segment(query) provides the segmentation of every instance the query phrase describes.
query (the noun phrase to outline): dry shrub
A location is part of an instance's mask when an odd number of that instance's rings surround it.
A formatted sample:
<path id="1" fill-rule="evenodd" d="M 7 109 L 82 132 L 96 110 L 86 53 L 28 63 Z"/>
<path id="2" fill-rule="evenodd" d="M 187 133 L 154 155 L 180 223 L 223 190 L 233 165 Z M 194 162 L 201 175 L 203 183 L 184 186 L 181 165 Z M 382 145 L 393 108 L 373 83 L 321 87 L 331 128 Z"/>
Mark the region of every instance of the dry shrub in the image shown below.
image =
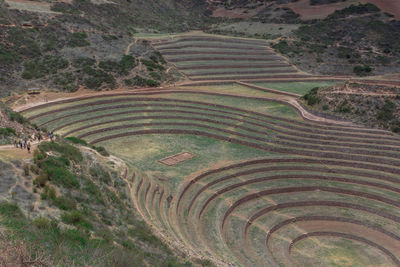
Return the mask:
<path id="1" fill-rule="evenodd" d="M 24 174 L 25 176 L 29 176 L 29 171 L 30 167 L 28 163 L 27 165 L 26 162 L 23 166 Z"/>
<path id="2" fill-rule="evenodd" d="M 38 251 L 33 256 L 29 251 L 24 242 L 20 241 L 15 241 L 8 238 L 3 234 L 0 234 L 0 266 L 9 267 L 44 267 L 51 266 L 47 263 L 47 259 L 43 256 L 44 254 Z"/>

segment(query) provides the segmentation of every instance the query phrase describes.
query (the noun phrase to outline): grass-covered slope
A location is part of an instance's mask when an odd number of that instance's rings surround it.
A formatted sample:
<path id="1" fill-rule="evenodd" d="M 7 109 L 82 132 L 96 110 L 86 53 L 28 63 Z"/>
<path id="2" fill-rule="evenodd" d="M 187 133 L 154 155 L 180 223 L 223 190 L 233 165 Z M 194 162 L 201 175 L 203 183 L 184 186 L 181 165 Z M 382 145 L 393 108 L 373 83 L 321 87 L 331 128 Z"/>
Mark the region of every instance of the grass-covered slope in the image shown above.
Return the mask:
<path id="1" fill-rule="evenodd" d="M 56 142 L 42 142 L 34 153 L 32 162 L 22 164 L 18 161 L 8 162 L 1 162 L 1 197 L 9 200 L 0 202 L 0 213 L 2 260 L 8 266 L 31 261 L 33 265 L 60 266 L 191 266 L 181 264 L 169 249 L 158 238 L 154 236 L 135 210 L 128 194 L 129 185 L 132 181 L 132 174 L 129 168 L 115 157 L 102 156 L 85 146 L 85 142 L 76 139 L 64 140 L 60 139 Z M 83 145 L 72 145 L 77 142 Z"/>

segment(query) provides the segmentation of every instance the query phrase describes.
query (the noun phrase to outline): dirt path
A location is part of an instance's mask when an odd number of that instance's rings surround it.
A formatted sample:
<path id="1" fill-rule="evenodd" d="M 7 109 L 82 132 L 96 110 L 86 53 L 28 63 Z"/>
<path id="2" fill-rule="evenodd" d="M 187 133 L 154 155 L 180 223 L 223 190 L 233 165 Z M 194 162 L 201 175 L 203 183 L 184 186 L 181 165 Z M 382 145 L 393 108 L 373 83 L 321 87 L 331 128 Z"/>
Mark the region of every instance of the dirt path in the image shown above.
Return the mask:
<path id="1" fill-rule="evenodd" d="M 12 144 L 10 145 L 2 145 L 0 146 L 0 150 L 9 150 L 14 149 L 20 151 L 26 151 L 27 154 L 26 148 L 24 149 L 17 148 L 13 145 Z M 31 152 L 33 152 L 33 151 L 39 143 L 38 141 L 32 141 L 31 144 L 32 148 L 31 146 Z M 49 141 L 51 139 L 44 139 L 40 141 L 40 143 L 45 141 Z"/>
<path id="2" fill-rule="evenodd" d="M 332 94 L 336 94 L 351 95 L 357 95 L 374 96 L 387 96 L 396 97 L 397 95 L 397 94 L 382 92 L 364 92 L 346 91 L 331 91 L 328 93 Z"/>
<path id="3" fill-rule="evenodd" d="M 328 123 L 347 126 L 354 126 L 356 125 L 351 122 L 345 121 L 340 121 L 328 119 L 318 116 L 315 115 L 311 113 L 305 109 L 297 102 L 296 98 L 300 97 L 300 95 L 293 93 L 280 91 L 278 90 L 257 86 L 243 82 L 238 81 L 237 84 L 249 87 L 254 89 L 272 93 L 280 95 L 288 96 L 291 98 L 282 98 L 281 100 L 286 102 L 292 106 L 294 106 L 300 112 L 302 117 L 312 121 Z"/>
<path id="4" fill-rule="evenodd" d="M 318 122 L 329 123 L 338 125 L 349 126 L 357 126 L 353 123 L 348 121 L 340 121 L 336 120 L 328 119 L 321 117 L 315 115 L 311 113 L 305 109 L 298 103 L 296 99 L 288 99 L 286 102 L 293 106 L 297 108 L 301 114 L 302 117 L 312 121 Z"/>
<path id="5" fill-rule="evenodd" d="M 129 55 L 130 49 L 133 45 L 137 43 L 137 38 L 134 38 L 134 41 L 129 44 L 126 48 L 125 53 L 125 55 Z"/>

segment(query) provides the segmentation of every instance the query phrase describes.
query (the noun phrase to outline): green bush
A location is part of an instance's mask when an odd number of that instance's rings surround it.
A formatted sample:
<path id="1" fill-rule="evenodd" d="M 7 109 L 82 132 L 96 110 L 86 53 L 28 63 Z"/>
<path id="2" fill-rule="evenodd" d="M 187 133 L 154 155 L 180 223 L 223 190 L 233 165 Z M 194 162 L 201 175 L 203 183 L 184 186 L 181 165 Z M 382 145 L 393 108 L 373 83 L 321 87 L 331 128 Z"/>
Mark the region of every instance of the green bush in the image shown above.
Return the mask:
<path id="1" fill-rule="evenodd" d="M 167 63 L 162 55 L 159 51 L 154 51 L 154 56 L 156 59 L 156 61 L 162 63 L 160 64 L 165 64 Z"/>
<path id="2" fill-rule="evenodd" d="M 55 74 L 58 70 L 67 68 L 69 66 L 69 62 L 65 59 L 58 56 L 52 56 L 48 55 L 41 59 L 32 60 L 24 63 L 24 71 L 22 74 L 22 78 L 27 79 L 36 79 L 41 78 L 49 74 Z"/>
<path id="3" fill-rule="evenodd" d="M 85 32 L 75 32 L 74 34 L 73 32 L 69 38 L 67 45 L 71 47 L 82 47 L 90 45 L 90 42 L 86 40 L 88 36 L 87 35 Z"/>
<path id="4" fill-rule="evenodd" d="M 61 73 L 56 77 L 53 80 L 54 84 L 60 86 L 65 91 L 73 92 L 77 90 L 78 90 L 78 86 L 75 82 L 77 77 L 73 74 L 75 73 L 67 72 L 65 73 Z"/>
<path id="5" fill-rule="evenodd" d="M 56 195 L 56 191 L 54 187 L 46 185 L 43 189 L 43 191 L 40 196 L 42 200 L 55 200 L 57 196 Z"/>
<path id="6" fill-rule="evenodd" d="M 62 236 L 65 241 L 70 241 L 67 243 L 71 243 L 75 245 L 78 245 L 78 247 L 87 246 L 89 242 L 89 238 L 88 234 L 80 229 L 71 229 L 63 231 Z"/>
<path id="7" fill-rule="evenodd" d="M 77 205 L 77 204 L 74 199 L 70 197 L 69 197 L 62 196 L 58 197 L 53 200 L 53 204 L 57 207 L 62 210 L 71 210 L 76 209 Z"/>
<path id="8" fill-rule="evenodd" d="M 119 63 L 115 61 L 108 60 L 106 61 L 102 61 L 99 63 L 99 67 L 105 71 L 110 72 L 118 72 L 119 70 Z"/>
<path id="9" fill-rule="evenodd" d="M 118 40 L 119 38 L 118 36 L 109 34 L 110 35 L 102 35 L 102 37 L 105 41 L 109 41 Z"/>
<path id="10" fill-rule="evenodd" d="M 62 221 L 68 224 L 74 225 L 75 226 L 79 228 L 83 228 L 91 230 L 92 228 L 93 230 L 93 225 L 89 222 L 81 212 L 77 210 L 71 210 L 73 211 L 65 212 L 61 215 L 61 217 Z"/>
<path id="11" fill-rule="evenodd" d="M 165 67 L 152 60 L 141 59 L 142 64 L 146 66 L 148 71 L 153 71 L 157 69 L 161 71 L 165 70 Z"/>
<path id="12" fill-rule="evenodd" d="M 10 64 L 17 63 L 19 60 L 19 55 L 15 53 L 16 52 L 1 45 L 0 46 L 0 63 L 3 64 Z"/>
<path id="13" fill-rule="evenodd" d="M 109 61 L 103 61 L 99 63 L 99 67 L 104 70 L 108 72 L 112 72 L 117 73 L 121 75 L 126 75 L 130 73 L 128 72 L 138 65 L 137 64 L 136 59 L 132 56 L 128 55 L 124 55 L 119 62 L 113 61 L 107 60 Z"/>
<path id="14" fill-rule="evenodd" d="M 51 223 L 47 218 L 43 217 L 39 217 L 33 220 L 33 224 L 39 229 L 43 229 L 47 230 L 51 229 Z"/>
<path id="15" fill-rule="evenodd" d="M 159 82 L 149 79 L 146 80 L 146 85 L 149 87 L 157 87 L 161 84 Z"/>
<path id="16" fill-rule="evenodd" d="M 82 153 L 79 150 L 79 149 L 65 142 L 43 142 L 39 144 L 39 149 L 43 152 L 54 151 L 60 153 L 62 158 L 63 157 L 64 157 L 70 160 L 77 162 L 77 163 L 82 161 L 83 159 Z"/>
<path id="17" fill-rule="evenodd" d="M 344 2 L 347 0 L 310 0 L 310 5 L 320 5 L 334 3 L 340 2 Z"/>
<path id="18" fill-rule="evenodd" d="M 125 75 L 132 69 L 137 66 L 137 62 L 135 58 L 133 56 L 129 55 L 124 55 L 120 61 L 119 63 L 120 69 L 120 74 L 125 74 Z"/>
<path id="19" fill-rule="evenodd" d="M 10 120 L 13 121 L 15 121 L 21 124 L 25 123 L 26 122 L 28 121 L 23 117 L 23 115 L 17 112 L 11 111 L 8 115 Z"/>
<path id="20" fill-rule="evenodd" d="M 306 101 L 308 105 L 312 106 L 319 103 L 320 101 L 320 99 L 317 94 L 319 89 L 320 88 L 316 87 L 312 89 L 307 93 L 303 97 Z"/>
<path id="21" fill-rule="evenodd" d="M 80 58 L 78 58 L 72 61 L 72 65 L 77 68 L 90 67 L 94 65 L 95 65 L 96 61 L 95 59 L 82 57 Z"/>
<path id="22" fill-rule="evenodd" d="M 146 79 L 138 75 L 137 75 L 133 78 L 124 80 L 125 84 L 129 86 L 134 86 L 145 87 L 143 86 L 152 87 L 157 87 L 161 84 L 158 82 L 150 79 Z"/>
<path id="23" fill-rule="evenodd" d="M 125 84 L 129 86 L 146 86 L 146 79 L 138 75 L 137 74 L 134 78 L 130 79 L 128 79 L 124 80 Z"/>
<path id="24" fill-rule="evenodd" d="M 379 111 L 377 116 L 378 120 L 382 121 L 386 123 L 395 118 L 393 113 L 396 107 L 394 103 L 392 101 L 388 100 L 386 100 L 384 105 L 380 111 Z"/>
<path id="25" fill-rule="evenodd" d="M 371 73 L 373 69 L 369 66 L 367 65 L 363 65 L 365 66 L 356 66 L 353 68 L 353 72 L 357 75 L 359 76 L 363 76 L 367 75 Z"/>
<path id="26" fill-rule="evenodd" d="M 70 172 L 62 162 L 51 157 L 50 156 L 43 165 L 42 169 L 43 168 L 48 177 L 48 179 L 56 184 L 63 186 L 67 188 L 79 188 L 80 186 L 79 182 L 76 176 Z"/>
<path id="27" fill-rule="evenodd" d="M 96 69 L 87 66 L 83 68 L 83 72 L 89 76 L 84 81 L 85 86 L 86 86 L 91 89 L 99 89 L 104 83 L 109 85 L 114 86 L 116 82 L 114 77 L 110 74 L 102 70 Z"/>
<path id="28" fill-rule="evenodd" d="M 400 121 L 396 122 L 395 122 L 393 126 L 391 128 L 392 131 L 396 133 L 400 133 Z"/>
<path id="29" fill-rule="evenodd" d="M 23 217 L 23 213 L 22 212 L 16 203 L 6 202 L 8 201 L 4 201 L 0 202 L 0 215 L 1 215 L 7 218 L 19 218 Z"/>
<path id="30" fill-rule="evenodd" d="M 14 137 L 16 134 L 16 133 L 14 129 L 12 128 L 7 127 L 5 128 L 0 128 L 0 135 L 4 137 L 13 135 Z"/>
<path id="31" fill-rule="evenodd" d="M 380 12 L 379 11 L 381 10 L 375 5 L 370 3 L 365 3 L 367 4 L 351 5 L 343 9 L 339 10 L 336 11 L 328 16 L 328 19 L 337 19 L 347 17 L 347 16 L 357 14 L 357 15 Z"/>
<path id="32" fill-rule="evenodd" d="M 85 140 L 77 138 L 78 137 L 68 137 L 65 139 L 75 144 L 79 144 L 87 146 L 88 144 Z"/>
<path id="33" fill-rule="evenodd" d="M 90 195 L 90 197 L 94 197 L 97 203 L 102 204 L 104 204 L 104 202 L 102 194 L 99 188 L 94 182 L 87 178 L 84 188 L 82 189 Z M 92 198 L 90 198 L 91 201 Z"/>
<path id="34" fill-rule="evenodd" d="M 161 75 L 158 73 L 153 71 L 148 74 L 154 79 L 157 80 L 161 80 Z"/>
<path id="35" fill-rule="evenodd" d="M 279 43 L 276 44 L 272 46 L 274 49 L 278 51 L 282 54 L 286 54 L 290 52 L 291 51 L 291 47 L 290 49 L 288 42 L 284 40 L 280 40 Z"/>
<path id="36" fill-rule="evenodd" d="M 349 105 L 347 100 L 345 100 L 341 102 L 336 108 L 336 112 L 346 113 L 350 113 L 351 111 L 351 107 Z"/>

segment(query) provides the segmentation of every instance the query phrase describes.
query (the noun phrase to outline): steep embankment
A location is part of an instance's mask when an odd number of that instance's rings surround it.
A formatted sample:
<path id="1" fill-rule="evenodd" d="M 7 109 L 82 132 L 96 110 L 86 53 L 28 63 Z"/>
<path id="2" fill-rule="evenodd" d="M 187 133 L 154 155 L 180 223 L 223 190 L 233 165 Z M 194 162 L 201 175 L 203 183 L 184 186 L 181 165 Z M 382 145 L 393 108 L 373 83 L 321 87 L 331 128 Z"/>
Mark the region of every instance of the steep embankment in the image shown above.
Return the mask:
<path id="1" fill-rule="evenodd" d="M 7 266 L 23 263 L 38 266 L 179 266 L 179 261 L 165 245 L 153 235 L 137 214 L 129 198 L 128 185 L 135 177 L 129 166 L 114 156 L 109 156 L 105 150 L 97 147 L 88 147 L 84 141 L 72 138 L 68 140 L 60 139 L 56 142 L 45 142 L 40 144 L 33 154 L 33 159 L 27 159 L 23 162 L 17 159 L 9 162 L 4 156 L 0 162 L 0 198 L 0 213 L 1 237 L 0 248 L 4 249 L 0 255 L 2 262 Z M 10 149 L 9 154 L 14 153 Z"/>

